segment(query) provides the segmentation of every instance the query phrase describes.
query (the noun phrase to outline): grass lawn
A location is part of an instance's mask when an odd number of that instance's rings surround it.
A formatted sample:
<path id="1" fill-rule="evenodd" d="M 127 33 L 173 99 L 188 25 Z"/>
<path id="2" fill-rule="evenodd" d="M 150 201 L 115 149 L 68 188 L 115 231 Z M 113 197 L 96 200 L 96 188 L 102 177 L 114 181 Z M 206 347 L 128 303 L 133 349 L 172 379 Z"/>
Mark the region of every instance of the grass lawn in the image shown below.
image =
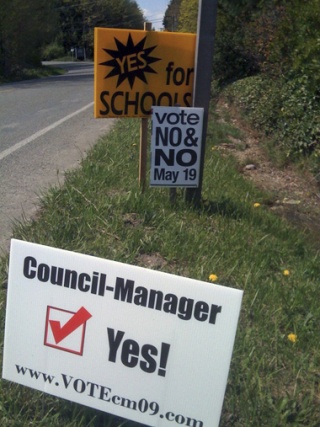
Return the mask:
<path id="1" fill-rule="evenodd" d="M 63 69 L 50 66 L 42 66 L 38 68 L 27 69 L 27 68 L 22 70 L 18 73 L 16 75 L 12 76 L 9 78 L 4 78 L 6 77 L 0 75 L 0 84 L 9 83 L 25 80 L 35 79 L 47 77 L 55 75 L 61 75 L 65 73 Z"/>
<path id="2" fill-rule="evenodd" d="M 215 147 L 237 131 L 226 124 L 211 120 L 207 144 L 203 188 L 203 204 L 196 210 L 185 203 L 182 190 L 178 190 L 176 204 L 170 203 L 169 189 L 148 188 L 142 195 L 138 183 L 139 139 L 139 120 L 124 119 L 119 121 L 109 135 L 99 141 L 78 169 L 69 173 L 63 186 L 51 189 L 43 196 L 38 216 L 34 220 L 16 225 L 13 233 L 16 238 L 146 267 L 149 261 L 154 260 L 153 267 L 171 273 L 209 282 L 209 275 L 217 275 L 217 283 L 245 290 L 221 421 L 221 427 L 268 427 L 301 426 L 316 427 L 320 425 L 320 341 L 319 337 L 320 315 L 320 257 L 303 234 L 268 210 L 268 195 L 258 190 L 238 173 L 236 162 L 230 157 L 224 156 Z M 0 426 L 117 426 L 134 424 L 1 380 L 0 391 Z M 6 289 L 1 289 L 1 336 L 3 337 Z M 8 260 L 4 257 L 0 264 L 0 283 L 5 282 Z"/>

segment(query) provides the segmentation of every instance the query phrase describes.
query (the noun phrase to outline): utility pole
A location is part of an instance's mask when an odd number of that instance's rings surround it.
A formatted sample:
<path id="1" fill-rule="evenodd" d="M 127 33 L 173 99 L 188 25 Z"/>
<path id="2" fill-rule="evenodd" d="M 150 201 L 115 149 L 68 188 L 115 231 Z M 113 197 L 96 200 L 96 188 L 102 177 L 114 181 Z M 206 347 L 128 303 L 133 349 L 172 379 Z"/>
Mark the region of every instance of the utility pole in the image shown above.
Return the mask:
<path id="1" fill-rule="evenodd" d="M 200 169 L 199 184 L 198 188 L 190 188 L 186 189 L 186 201 L 192 203 L 196 206 L 200 205 L 201 198 L 204 164 L 205 150 L 208 122 L 209 109 L 211 89 L 213 57 L 214 49 L 214 44 L 217 15 L 217 8 L 218 0 L 199 0 L 198 20 L 197 29 L 197 40 L 195 60 L 195 76 L 193 92 L 193 107 L 197 107 L 204 108 L 202 139 L 200 165 Z"/>

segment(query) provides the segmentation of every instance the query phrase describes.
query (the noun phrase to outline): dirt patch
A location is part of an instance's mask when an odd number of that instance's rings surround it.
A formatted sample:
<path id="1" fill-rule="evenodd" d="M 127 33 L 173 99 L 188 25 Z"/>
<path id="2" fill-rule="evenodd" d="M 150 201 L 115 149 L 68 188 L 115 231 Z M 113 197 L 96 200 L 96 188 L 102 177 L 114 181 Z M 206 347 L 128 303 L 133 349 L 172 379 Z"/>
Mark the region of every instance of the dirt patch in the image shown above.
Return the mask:
<path id="1" fill-rule="evenodd" d="M 167 262 L 159 253 L 155 253 L 149 254 L 144 253 L 138 255 L 136 261 L 137 265 L 142 267 L 151 269 L 160 270 L 167 266 Z M 124 224 L 129 227 L 136 227 L 143 226 L 143 221 L 139 217 L 137 213 L 132 212 L 124 214 Z M 144 227 L 146 231 L 148 228 Z M 149 231 L 152 229 L 149 227 Z"/>
<path id="2" fill-rule="evenodd" d="M 137 213 L 128 213 L 124 215 L 124 222 L 126 226 L 129 226 L 136 227 L 142 224 L 142 220 L 139 217 Z"/>
<path id="3" fill-rule="evenodd" d="M 236 109 L 224 101 L 219 101 L 217 109 L 222 121 L 225 112 L 231 117 L 231 121 L 234 126 L 242 131 L 243 136 L 241 140 L 230 136 L 229 139 L 230 143 L 219 146 L 218 149 L 233 155 L 238 160 L 240 172 L 249 179 L 254 182 L 257 187 L 262 189 L 270 194 L 270 200 L 267 207 L 277 214 L 285 218 L 298 228 L 306 232 L 320 249 L 320 190 L 319 185 L 311 174 L 307 172 L 301 172 L 291 165 L 283 168 L 278 167 L 269 158 L 261 142 L 261 138 L 258 133 L 250 128 L 241 118 Z"/>
<path id="4" fill-rule="evenodd" d="M 155 254 L 142 254 L 138 256 L 137 263 L 140 267 L 141 266 L 152 269 L 161 270 L 167 265 L 167 263 L 165 259 L 158 253 L 153 253 Z"/>

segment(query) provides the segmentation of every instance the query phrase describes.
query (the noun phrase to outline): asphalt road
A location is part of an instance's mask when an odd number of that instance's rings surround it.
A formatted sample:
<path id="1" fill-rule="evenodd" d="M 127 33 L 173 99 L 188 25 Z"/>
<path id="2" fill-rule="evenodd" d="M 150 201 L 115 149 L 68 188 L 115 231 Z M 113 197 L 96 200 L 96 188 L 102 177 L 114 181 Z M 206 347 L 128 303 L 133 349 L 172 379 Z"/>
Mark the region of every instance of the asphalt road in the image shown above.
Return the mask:
<path id="1" fill-rule="evenodd" d="M 0 253 L 8 250 L 14 221 L 32 217 L 38 209 L 39 196 L 51 186 L 62 183 L 64 178 L 64 172 L 78 166 L 80 160 L 85 156 L 86 152 L 98 139 L 110 129 L 113 119 L 93 119 L 93 63 L 70 63 L 59 64 L 68 70 L 65 75 L 38 80 L 27 81 L 0 86 Z"/>

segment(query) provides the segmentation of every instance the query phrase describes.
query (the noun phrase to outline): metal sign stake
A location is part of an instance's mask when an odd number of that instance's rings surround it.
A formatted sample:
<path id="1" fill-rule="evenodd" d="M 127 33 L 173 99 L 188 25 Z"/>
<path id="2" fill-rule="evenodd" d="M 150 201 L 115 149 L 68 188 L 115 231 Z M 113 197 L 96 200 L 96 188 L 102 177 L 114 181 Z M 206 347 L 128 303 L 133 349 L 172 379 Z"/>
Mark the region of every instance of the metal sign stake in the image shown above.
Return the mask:
<path id="1" fill-rule="evenodd" d="M 199 0 L 199 6 L 197 32 L 197 40 L 195 60 L 195 75 L 193 95 L 193 107 L 200 107 L 204 108 L 203 128 L 202 135 L 201 158 L 199 184 L 198 188 L 190 188 L 186 190 L 186 201 L 191 202 L 196 206 L 200 205 L 202 187 L 205 149 L 210 99 L 212 74 L 212 61 L 214 49 L 214 42 L 216 25 L 217 9 L 218 0 Z"/>

